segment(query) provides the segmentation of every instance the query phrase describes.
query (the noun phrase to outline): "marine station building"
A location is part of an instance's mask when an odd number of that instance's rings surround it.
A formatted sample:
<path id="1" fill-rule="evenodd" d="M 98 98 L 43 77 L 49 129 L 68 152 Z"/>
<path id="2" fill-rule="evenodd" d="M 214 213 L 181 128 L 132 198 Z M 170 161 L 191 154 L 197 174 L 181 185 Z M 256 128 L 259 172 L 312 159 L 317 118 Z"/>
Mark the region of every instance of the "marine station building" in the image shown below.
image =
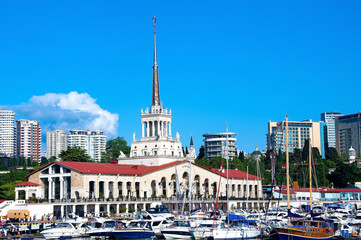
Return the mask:
<path id="1" fill-rule="evenodd" d="M 28 174 L 28 181 L 15 186 L 17 204 L 23 202 L 22 207 L 30 211 L 30 215 L 38 218 L 45 214 L 52 213 L 57 216 L 63 216 L 68 212 L 81 212 L 98 215 L 102 212 L 110 212 L 119 213 L 120 208 L 145 210 L 155 201 L 163 201 L 172 211 L 179 202 L 178 196 L 192 197 L 194 207 L 214 208 L 217 191 L 219 191 L 219 196 L 225 197 L 227 193 L 227 171 L 223 169 L 215 169 L 204 167 L 194 163 L 196 152 L 191 138 L 188 155 L 184 156 L 178 131 L 173 138 L 171 123 L 173 115 L 171 111 L 164 108 L 160 100 L 156 43 L 156 33 L 154 24 L 154 47 L 152 104 L 149 110 L 141 111 L 141 137 L 137 140 L 134 132 L 129 158 L 121 152 L 117 161 L 112 163 L 71 162 L 57 161 L 52 162 Z M 262 197 L 262 187 L 261 178 L 238 170 L 228 170 L 229 182 L 228 194 L 235 199 L 256 199 Z M 25 200 L 18 200 L 19 191 L 25 191 Z M 241 207 L 242 202 L 233 201 L 233 207 Z M 250 202 L 252 207 L 260 207 L 254 202 Z M 29 199 L 41 199 L 43 203 L 36 200 L 32 203 Z"/>

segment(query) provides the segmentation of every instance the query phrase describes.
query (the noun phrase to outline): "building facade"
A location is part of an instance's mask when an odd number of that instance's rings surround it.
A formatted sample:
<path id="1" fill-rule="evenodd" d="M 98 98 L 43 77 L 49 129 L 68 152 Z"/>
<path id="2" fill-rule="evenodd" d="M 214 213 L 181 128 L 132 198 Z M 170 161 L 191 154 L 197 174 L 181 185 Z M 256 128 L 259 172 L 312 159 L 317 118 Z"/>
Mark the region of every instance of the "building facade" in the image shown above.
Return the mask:
<path id="1" fill-rule="evenodd" d="M 336 148 L 340 155 L 348 152 L 348 151 L 352 146 L 355 150 L 357 155 L 359 156 L 361 152 L 361 147 L 360 143 L 361 135 L 361 112 L 350 114 L 336 117 L 335 121 L 336 137 Z"/>
<path id="2" fill-rule="evenodd" d="M 336 139 L 335 122 L 335 118 L 343 115 L 342 113 L 331 111 L 327 111 L 329 112 L 325 112 L 321 113 L 321 121 L 326 122 L 327 124 L 327 125 L 324 132 L 325 132 L 325 138 L 326 150 L 329 146 L 330 147 L 336 148 Z"/>
<path id="3" fill-rule="evenodd" d="M 61 151 L 66 150 L 67 142 L 67 136 L 64 130 L 61 130 L 57 129 L 53 131 L 47 131 L 46 134 L 46 153 L 45 157 L 49 159 L 49 158 L 54 156 L 56 159 L 61 152 Z"/>
<path id="4" fill-rule="evenodd" d="M 292 152 L 296 148 L 302 149 L 304 146 L 306 140 L 309 139 L 311 140 L 311 146 L 319 149 L 320 154 L 324 157 L 325 155 L 324 132 L 324 126 L 327 124 L 324 122 L 314 122 L 311 120 L 304 121 L 288 121 L 288 127 L 289 135 L 288 133 L 289 151 Z M 267 149 L 271 150 L 272 149 L 286 151 L 286 121 L 274 122 L 268 121 L 267 145 Z"/>
<path id="5" fill-rule="evenodd" d="M 86 130 L 71 130 L 69 134 L 68 133 L 66 138 L 67 140 L 67 147 L 75 147 L 73 146 L 79 147 L 85 150 L 92 160 L 96 162 L 100 162 L 101 160 L 101 153 L 106 151 L 106 137 L 103 132 L 103 131 L 98 130 L 94 131 Z"/>
<path id="6" fill-rule="evenodd" d="M 196 207 L 214 208 L 215 198 L 218 194 L 223 198 L 227 196 L 233 197 L 235 208 L 241 206 L 247 200 L 262 198 L 262 178 L 237 170 L 220 170 L 201 166 L 193 162 L 196 156 L 192 138 L 190 142 L 190 152 L 186 157 L 183 154 L 178 133 L 175 139 L 171 137 L 171 113 L 165 110 L 160 103 L 159 94 L 159 86 L 156 59 L 156 50 L 154 53 L 152 105 L 150 112 L 141 114 L 142 126 L 142 137 L 138 142 L 134 135 L 131 147 L 131 153 L 129 157 L 121 153 L 117 163 L 72 162 L 54 161 L 38 169 L 27 175 L 28 181 L 16 186 L 15 191 L 26 191 L 25 196 L 44 199 L 53 203 L 51 211 L 58 216 L 64 216 L 70 203 L 72 207 L 72 212 L 80 211 L 97 216 L 103 211 L 110 213 L 113 207 L 114 213 L 119 213 L 119 207 L 123 205 L 128 209 L 130 199 L 133 209 L 137 209 L 140 204 L 144 210 L 155 196 L 159 199 L 173 199 L 172 207 L 182 202 L 180 197 L 197 200 Z M 84 131 L 71 131 L 70 135 L 75 136 L 71 141 L 78 146 L 86 146 L 84 136 L 92 136 Z M 261 206 L 255 201 L 250 201 L 248 206 Z M 156 48 L 154 30 L 154 48 Z M 227 204 L 223 204 L 224 211 Z M 227 184 L 227 174 L 229 179 Z M 17 192 L 16 196 L 21 196 Z"/>
<path id="7" fill-rule="evenodd" d="M 176 161 L 184 160 L 184 157 L 179 133 L 177 132 L 174 137 L 172 134 L 172 129 L 171 125 L 173 116 L 171 110 L 166 110 L 160 100 L 159 80 L 157 58 L 156 35 L 156 29 L 154 23 L 154 30 L 153 34 L 154 40 L 152 87 L 152 103 L 149 110 L 147 107 L 145 111 L 141 110 L 141 137 L 138 141 L 134 132 L 133 137 L 133 141 L 131 145 L 131 149 L 129 158 L 124 156 L 124 157 L 119 158 L 119 164 L 140 164 L 150 166 L 160 165 Z"/>
<path id="8" fill-rule="evenodd" d="M 16 147 L 16 157 L 22 157 L 29 158 L 33 161 L 40 162 L 41 158 L 41 127 L 39 121 L 31 120 L 17 120 L 16 123 L 15 133 Z"/>
<path id="9" fill-rule="evenodd" d="M 5 110 L 1 110 L 0 108 L 0 154 L 4 154 L 8 156 L 13 156 L 15 149 L 15 114 L 13 111 Z"/>
<path id="10" fill-rule="evenodd" d="M 226 153 L 226 146 L 228 149 L 228 154 L 230 159 L 232 159 L 237 156 L 236 141 L 236 133 L 229 132 L 227 133 L 207 133 L 203 135 L 204 139 L 205 155 L 208 159 L 212 159 L 214 157 L 220 156 L 224 156 Z M 228 138 L 228 145 L 226 144 L 227 140 Z"/>

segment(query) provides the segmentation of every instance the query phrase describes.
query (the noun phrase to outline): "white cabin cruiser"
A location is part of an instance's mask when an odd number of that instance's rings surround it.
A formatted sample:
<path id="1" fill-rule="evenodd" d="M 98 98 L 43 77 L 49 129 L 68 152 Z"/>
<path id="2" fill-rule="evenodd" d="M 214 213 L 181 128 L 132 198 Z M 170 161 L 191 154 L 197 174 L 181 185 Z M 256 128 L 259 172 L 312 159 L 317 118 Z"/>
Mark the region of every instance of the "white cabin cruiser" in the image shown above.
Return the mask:
<path id="1" fill-rule="evenodd" d="M 87 223 L 78 223 L 62 222 L 58 224 L 53 228 L 49 229 L 48 229 L 41 232 L 45 239 L 58 239 L 61 237 L 74 237 L 83 235 L 87 233 L 90 229 L 89 224 Z"/>

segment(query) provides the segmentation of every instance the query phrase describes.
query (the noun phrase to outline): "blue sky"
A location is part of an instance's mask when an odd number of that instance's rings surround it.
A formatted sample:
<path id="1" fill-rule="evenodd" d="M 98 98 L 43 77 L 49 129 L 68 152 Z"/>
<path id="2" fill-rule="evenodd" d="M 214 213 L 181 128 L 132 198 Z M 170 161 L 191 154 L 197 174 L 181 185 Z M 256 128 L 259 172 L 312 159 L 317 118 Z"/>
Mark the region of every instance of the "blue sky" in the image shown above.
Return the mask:
<path id="1" fill-rule="evenodd" d="M 0 78 L 2 85 L 0 104 L 3 109 L 15 109 L 18 118 L 39 119 L 45 131 L 55 127 L 72 128 L 104 127 L 111 136 L 123 136 L 130 142 L 134 131 L 137 137 L 141 135 L 140 110 L 150 106 L 151 99 L 153 39 L 152 16 L 158 17 L 157 32 L 161 100 L 166 108 L 171 108 L 173 114 L 172 133 L 179 132 L 184 146 L 188 144 L 192 133 L 197 150 L 202 143 L 202 133 L 225 131 L 226 121 L 230 130 L 237 133 L 237 144 L 239 149 L 250 152 L 257 144 L 261 150 L 266 146 L 267 121 L 281 121 L 287 113 L 291 120 L 320 119 L 320 113 L 326 111 L 339 111 L 346 114 L 360 110 L 359 92 L 361 80 L 361 1 L 146 1 L 0 1 Z"/>

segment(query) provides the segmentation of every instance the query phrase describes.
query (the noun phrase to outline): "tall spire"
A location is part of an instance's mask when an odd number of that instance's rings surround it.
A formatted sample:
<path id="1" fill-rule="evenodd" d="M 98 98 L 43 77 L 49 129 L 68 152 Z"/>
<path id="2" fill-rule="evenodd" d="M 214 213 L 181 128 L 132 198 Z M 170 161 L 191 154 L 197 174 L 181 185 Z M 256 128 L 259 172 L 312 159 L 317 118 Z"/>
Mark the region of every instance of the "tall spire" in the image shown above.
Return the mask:
<path id="1" fill-rule="evenodd" d="M 152 106 L 160 106 L 160 97 L 159 86 L 158 69 L 157 60 L 156 41 L 156 20 L 157 20 L 155 16 L 153 16 L 153 20 L 154 36 L 154 50 L 153 69 L 153 82 L 152 101 Z"/>

